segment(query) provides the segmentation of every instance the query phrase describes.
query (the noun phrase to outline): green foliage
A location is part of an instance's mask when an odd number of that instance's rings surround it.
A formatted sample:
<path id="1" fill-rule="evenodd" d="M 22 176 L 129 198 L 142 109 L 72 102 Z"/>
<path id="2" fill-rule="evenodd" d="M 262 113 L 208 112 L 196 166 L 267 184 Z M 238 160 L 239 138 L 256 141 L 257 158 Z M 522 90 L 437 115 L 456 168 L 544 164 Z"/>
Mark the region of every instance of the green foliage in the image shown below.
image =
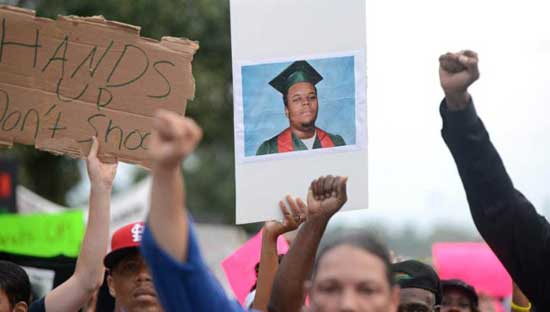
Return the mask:
<path id="1" fill-rule="evenodd" d="M 196 219 L 229 223 L 234 223 L 234 187 L 231 64 L 229 18 L 228 0 L 90 0 L 41 0 L 37 8 L 37 15 L 54 18 L 58 15 L 74 15 L 85 16 L 102 15 L 108 19 L 140 26 L 142 36 L 159 39 L 163 36 L 185 37 L 200 42 L 200 48 L 193 62 L 193 71 L 196 82 L 196 93 L 194 101 L 188 103 L 186 114 L 196 119 L 203 128 L 205 136 L 195 158 L 194 164 L 186 171 L 187 181 L 188 203 Z M 65 202 L 65 195 L 69 188 L 78 182 L 78 169 L 75 161 L 64 157 L 57 157 L 25 147 L 17 147 L 12 153 L 16 153 L 18 158 L 22 159 L 22 183 L 46 198 L 62 204 Z"/>

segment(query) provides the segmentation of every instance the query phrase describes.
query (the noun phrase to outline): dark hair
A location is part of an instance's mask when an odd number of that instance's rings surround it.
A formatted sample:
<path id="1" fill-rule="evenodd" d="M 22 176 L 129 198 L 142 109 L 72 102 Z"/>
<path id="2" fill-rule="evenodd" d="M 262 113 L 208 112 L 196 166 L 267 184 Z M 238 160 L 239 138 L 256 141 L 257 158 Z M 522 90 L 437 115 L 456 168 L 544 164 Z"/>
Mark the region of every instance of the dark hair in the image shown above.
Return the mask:
<path id="1" fill-rule="evenodd" d="M 28 305 L 30 300 L 31 290 L 31 285 L 28 276 L 24 270 L 18 265 L 8 261 L 4 261 L 0 260 L 0 289 L 6 293 L 11 309 L 19 302 L 23 301 Z"/>
<path id="2" fill-rule="evenodd" d="M 385 244 L 376 238 L 371 236 L 368 232 L 356 230 L 339 235 L 331 239 L 324 244 L 318 253 L 313 269 L 313 277 L 317 273 L 318 265 L 323 256 L 329 251 L 340 246 L 347 245 L 359 248 L 378 257 L 383 262 L 385 271 L 386 278 L 390 286 L 394 286 L 395 282 L 391 265 L 391 261 L 390 254 Z"/>
<path id="3" fill-rule="evenodd" d="M 283 101 L 283 102 L 286 108 L 288 105 L 288 97 L 287 99 L 288 93 L 288 88 L 285 93 L 282 95 Z M 314 91 L 315 89 L 315 93 L 317 96 L 318 92 L 317 87 L 314 85 L 313 84 Z"/>

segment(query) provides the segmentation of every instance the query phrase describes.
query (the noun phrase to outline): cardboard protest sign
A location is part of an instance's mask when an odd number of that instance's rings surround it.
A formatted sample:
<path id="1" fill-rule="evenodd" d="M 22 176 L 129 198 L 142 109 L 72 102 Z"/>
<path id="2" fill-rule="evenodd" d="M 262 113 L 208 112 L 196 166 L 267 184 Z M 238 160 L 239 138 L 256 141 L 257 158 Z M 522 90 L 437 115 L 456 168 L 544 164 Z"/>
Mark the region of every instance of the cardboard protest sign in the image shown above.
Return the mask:
<path id="1" fill-rule="evenodd" d="M 229 256 L 223 260 L 221 264 L 231 287 L 238 301 L 243 305 L 247 296 L 250 292 L 257 279 L 255 269 L 256 264 L 259 263 L 260 259 L 262 243 L 262 230 Z M 280 235 L 277 240 L 277 248 L 278 254 L 285 254 L 290 247 L 282 235 Z"/>
<path id="2" fill-rule="evenodd" d="M 451 279 L 455 278 L 460 279 L 474 286 L 478 292 L 497 297 L 506 297 L 512 295 L 512 281 L 509 275 L 487 244 L 483 243 L 466 243 L 437 243 L 432 246 L 432 253 L 434 266 L 441 279 Z"/>
<path id="3" fill-rule="evenodd" d="M 231 21 L 233 70 L 236 189 L 236 223 L 247 223 L 282 218 L 277 202 L 287 194 L 305 198 L 311 181 L 327 174 L 348 177 L 348 201 L 344 209 L 364 209 L 368 206 L 366 68 L 366 8 L 364 0 L 351 0 L 343 2 L 338 0 L 263 0 L 260 5 L 257 0 L 231 0 Z"/>
<path id="4" fill-rule="evenodd" d="M 100 158 L 107 161 L 117 158 L 124 161 L 148 166 L 147 150 L 151 132 L 153 112 L 158 109 L 166 109 L 183 114 L 188 100 L 193 99 L 195 86 L 191 70 L 192 58 L 199 45 L 195 42 L 183 38 L 163 37 L 160 41 L 139 37 L 140 27 L 106 20 L 102 17 L 87 17 L 61 16 L 54 20 L 35 16 L 34 12 L 10 6 L 0 6 L 0 144 L 10 146 L 15 143 L 34 145 L 39 149 L 75 157 L 87 156 L 92 136 L 96 135 L 102 143 Z"/>
<path id="5" fill-rule="evenodd" d="M 14 215 L 10 214 L 0 215 L 0 251 L 15 254 L 39 257 L 51 257 L 61 255 L 69 257 L 77 257 L 79 253 L 80 247 L 84 234 L 84 218 L 82 210 L 75 210 L 61 213 L 48 214 Z"/>

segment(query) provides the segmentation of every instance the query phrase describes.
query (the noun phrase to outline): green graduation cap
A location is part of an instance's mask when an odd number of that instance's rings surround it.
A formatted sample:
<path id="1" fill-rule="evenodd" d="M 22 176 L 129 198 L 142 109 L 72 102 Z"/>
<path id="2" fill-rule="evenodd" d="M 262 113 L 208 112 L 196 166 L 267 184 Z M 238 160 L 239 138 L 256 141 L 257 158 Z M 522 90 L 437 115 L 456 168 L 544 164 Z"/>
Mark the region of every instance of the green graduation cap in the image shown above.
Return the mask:
<path id="1" fill-rule="evenodd" d="M 285 94 L 291 86 L 297 83 L 302 82 L 309 82 L 315 85 L 324 78 L 308 63 L 304 60 L 300 60 L 294 62 L 273 79 L 269 83 L 271 86 L 283 94 Z"/>

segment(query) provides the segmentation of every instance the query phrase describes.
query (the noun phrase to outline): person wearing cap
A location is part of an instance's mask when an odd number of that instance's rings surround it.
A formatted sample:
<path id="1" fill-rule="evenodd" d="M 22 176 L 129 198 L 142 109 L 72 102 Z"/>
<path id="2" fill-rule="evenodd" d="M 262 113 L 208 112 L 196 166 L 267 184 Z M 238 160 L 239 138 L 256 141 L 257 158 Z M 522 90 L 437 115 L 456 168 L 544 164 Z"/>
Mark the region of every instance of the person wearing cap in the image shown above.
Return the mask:
<path id="1" fill-rule="evenodd" d="M 448 53 L 441 56 L 439 69 L 440 83 L 445 95 L 440 105 L 440 112 L 443 122 L 441 134 L 453 157 L 464 187 L 473 220 L 482 237 L 486 241 L 512 278 L 530 300 L 534 309 L 538 311 L 550 311 L 550 228 L 550 224 L 545 217 L 537 213 L 536 209 L 522 193 L 516 189 L 504 166 L 503 162 L 494 146 L 482 121 L 478 116 L 471 96 L 467 89 L 479 78 L 478 57 L 474 51 L 461 51 L 456 53 Z M 517 107 L 521 107 L 520 103 L 515 103 Z"/>
<path id="2" fill-rule="evenodd" d="M 316 86 L 323 78 L 308 62 L 301 60 L 293 63 L 280 73 L 280 74 L 268 83 L 282 94 L 285 114 L 289 121 L 289 127 L 284 130 L 275 136 L 263 142 L 258 149 L 256 154 L 261 155 L 331 147 L 347 145 L 344 140 L 340 135 L 331 134 L 317 127 L 315 123 L 318 115 L 319 106 L 318 99 L 318 94 Z"/>
<path id="3" fill-rule="evenodd" d="M 400 299 L 399 312 L 426 312 L 437 311 L 442 299 L 441 285 L 439 277 L 432 267 L 419 261 L 413 260 L 406 260 L 408 261 L 399 262 L 392 265 L 394 276 L 401 289 L 400 294 Z"/>
<path id="4" fill-rule="evenodd" d="M 101 162 L 98 157 L 99 141 L 93 136 L 92 143 L 86 163 L 90 185 L 90 197 L 87 226 L 74 272 L 70 278 L 55 288 L 44 297 L 28 305 L 29 298 L 14 303 L 13 307 L 7 311 L 30 312 L 71 312 L 78 311 L 89 299 L 102 284 L 104 273 L 104 269 L 102 261 L 103 256 L 107 250 L 109 238 L 110 198 L 113 181 L 116 173 L 117 163 L 110 164 Z M 22 289 L 20 293 L 27 297 L 31 290 Z M 0 273 L 0 280 L 5 279 Z M 5 312 L 1 307 L 0 312 Z"/>
<path id="5" fill-rule="evenodd" d="M 107 281 L 109 292 L 115 299 L 115 311 L 134 312 L 140 311 L 155 312 L 162 310 L 155 291 L 151 276 L 143 258 L 138 250 L 142 239 L 144 228 L 144 222 L 135 222 L 118 229 L 113 235 L 111 241 L 111 251 L 104 257 L 104 264 L 108 271 Z"/>
<path id="6" fill-rule="evenodd" d="M 451 279 L 447 280 L 442 280 L 441 282 L 443 293 L 443 297 L 440 312 L 478 312 L 478 296 L 473 286 L 470 285 L 459 279 Z"/>

